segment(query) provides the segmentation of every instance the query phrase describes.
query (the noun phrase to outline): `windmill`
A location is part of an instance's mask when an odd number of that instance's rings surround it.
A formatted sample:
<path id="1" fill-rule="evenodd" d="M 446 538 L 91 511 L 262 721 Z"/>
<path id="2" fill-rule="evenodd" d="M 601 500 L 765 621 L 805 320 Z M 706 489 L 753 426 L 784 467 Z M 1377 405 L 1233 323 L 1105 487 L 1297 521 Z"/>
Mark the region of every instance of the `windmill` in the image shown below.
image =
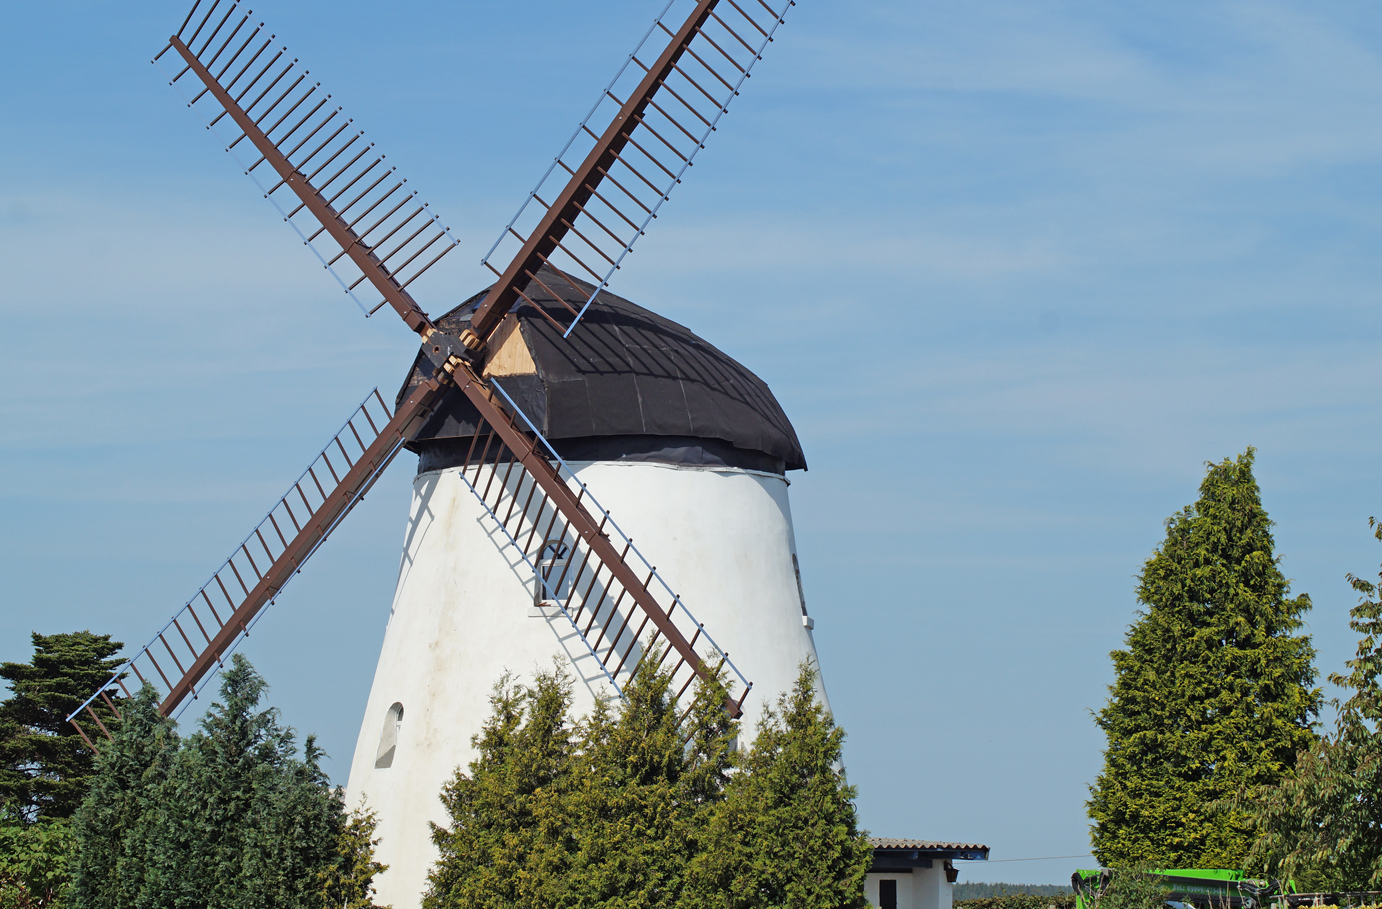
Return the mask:
<path id="1" fill-rule="evenodd" d="M 397 592 L 352 765 L 350 787 L 380 812 L 381 860 L 391 865 L 380 895 L 401 905 L 417 902 L 432 857 L 426 831 L 441 783 L 465 758 L 499 669 L 524 667 L 564 649 L 583 696 L 620 688 L 649 654 L 657 654 L 679 700 L 698 678 L 722 671 L 730 681 L 726 710 L 741 717 L 752 689 L 745 668 L 770 691 L 788 688 L 802 659 L 815 658 L 787 502 L 785 470 L 806 466 L 792 426 L 763 381 L 690 331 L 606 290 L 612 277 L 684 175 L 764 51 L 793 1 L 670 0 L 483 259 L 495 283 L 435 320 L 415 301 L 408 288 L 457 245 L 448 228 L 324 89 L 238 0 L 199 0 L 154 60 L 367 317 L 391 308 L 422 340 L 408 377 L 392 404 L 374 389 L 233 553 L 155 636 L 68 718 L 87 713 L 105 733 L 97 708 L 130 684 L 153 684 L 168 715 L 195 698 L 286 585 L 406 446 L 420 455 Z"/>

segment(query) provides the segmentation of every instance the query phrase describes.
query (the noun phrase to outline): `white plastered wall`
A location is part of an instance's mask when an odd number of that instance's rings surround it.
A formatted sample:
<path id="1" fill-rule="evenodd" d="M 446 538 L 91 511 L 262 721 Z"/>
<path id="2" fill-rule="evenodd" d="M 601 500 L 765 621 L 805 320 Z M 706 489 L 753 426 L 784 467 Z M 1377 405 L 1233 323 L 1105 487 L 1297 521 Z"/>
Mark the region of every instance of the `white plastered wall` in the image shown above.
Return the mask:
<path id="1" fill-rule="evenodd" d="M 933 859 L 931 868 L 912 868 L 910 873 L 897 871 L 871 872 L 865 876 L 865 896 L 871 905 L 876 907 L 881 905 L 879 895 L 879 882 L 884 879 L 897 881 L 897 909 L 952 909 L 954 885 L 946 880 L 943 860 Z"/>
<path id="2" fill-rule="evenodd" d="M 491 688 L 505 670 L 528 678 L 558 655 L 575 678 L 574 711 L 582 715 L 608 684 L 564 617 L 534 615 L 532 575 L 453 468 L 417 476 L 396 593 L 351 769 L 347 795 L 351 807 L 363 800 L 379 814 L 377 858 L 391 868 L 377 879 L 378 902 L 402 909 L 418 906 L 435 856 L 428 822 L 447 823 L 439 795 L 442 786 L 474 757 L 470 741 L 488 716 Z M 785 479 L 756 471 L 620 462 L 584 462 L 571 467 L 754 686 L 744 705 L 744 739 L 749 739 L 764 705 L 794 684 L 801 661 L 816 658 L 811 630 L 805 627 L 792 558 L 796 550 Z M 375 767 L 386 723 L 395 733 L 391 766 Z M 396 703 L 403 707 L 401 724 L 389 712 Z"/>

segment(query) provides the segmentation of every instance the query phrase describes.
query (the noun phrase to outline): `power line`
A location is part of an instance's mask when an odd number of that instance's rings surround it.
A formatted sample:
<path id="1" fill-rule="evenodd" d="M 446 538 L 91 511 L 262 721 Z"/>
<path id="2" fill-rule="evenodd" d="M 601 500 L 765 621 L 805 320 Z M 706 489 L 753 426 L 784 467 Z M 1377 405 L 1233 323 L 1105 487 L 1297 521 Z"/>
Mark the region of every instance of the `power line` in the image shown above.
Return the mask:
<path id="1" fill-rule="evenodd" d="M 956 861 L 982 861 L 988 864 L 1000 862 L 1039 861 L 1090 857 L 1094 857 L 1093 854 L 1079 854 L 1077 855 L 1069 855 L 1045 857 L 1008 859 L 988 860 L 974 860 L 956 859 Z"/>

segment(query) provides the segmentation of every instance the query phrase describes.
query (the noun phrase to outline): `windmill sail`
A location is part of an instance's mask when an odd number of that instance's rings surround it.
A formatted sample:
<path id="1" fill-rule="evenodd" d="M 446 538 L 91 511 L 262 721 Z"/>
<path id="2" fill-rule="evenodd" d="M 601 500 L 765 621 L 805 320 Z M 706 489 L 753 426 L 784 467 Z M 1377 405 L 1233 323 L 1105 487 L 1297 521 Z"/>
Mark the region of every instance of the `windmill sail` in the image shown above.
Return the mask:
<path id="1" fill-rule="evenodd" d="M 509 309 L 522 297 L 542 266 L 595 285 L 580 307 L 567 305 L 568 315 L 560 327 L 567 335 L 612 277 L 682 177 L 760 58 L 794 0 L 773 0 L 780 9 L 763 0 L 670 0 L 482 261 L 500 279 L 475 315 L 474 331 L 486 339 Z M 561 300 L 569 289 L 543 286 L 543 291 Z"/>
<path id="2" fill-rule="evenodd" d="M 368 316 L 388 302 L 416 332 L 430 324 L 406 288 L 457 245 L 453 235 L 354 123 L 287 50 L 236 2 L 198 0 L 180 29 L 154 59 L 155 64 L 172 49 L 184 65 L 169 81 L 176 87 L 190 72 L 203 86 L 188 100 L 214 131 L 227 117 L 234 126 L 226 146 Z M 383 298 L 374 304 L 363 304 L 354 292 L 366 279 Z M 260 157 L 245 164 L 240 146 L 247 138 Z M 315 243 L 326 232 L 339 248 L 319 250 Z"/>
<path id="3" fill-rule="evenodd" d="M 199 684 L 247 634 L 259 615 L 365 494 L 401 448 L 409 433 L 424 419 L 440 385 L 435 382 L 419 385 L 393 415 L 375 389 L 371 392 L 322 451 L 222 565 L 155 636 L 112 674 L 112 678 L 68 717 L 70 723 L 116 684 L 129 696 L 124 678 L 136 684 L 151 683 L 164 695 L 160 710 L 168 715 L 189 695 L 196 696 Z"/>

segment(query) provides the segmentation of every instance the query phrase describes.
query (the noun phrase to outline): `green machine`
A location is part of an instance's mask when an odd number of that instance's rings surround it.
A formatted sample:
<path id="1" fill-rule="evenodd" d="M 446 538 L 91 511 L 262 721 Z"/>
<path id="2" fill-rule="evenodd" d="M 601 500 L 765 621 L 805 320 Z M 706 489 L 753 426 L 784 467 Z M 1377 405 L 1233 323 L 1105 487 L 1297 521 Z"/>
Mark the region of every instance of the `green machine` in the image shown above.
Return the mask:
<path id="1" fill-rule="evenodd" d="M 1275 901 L 1283 893 L 1280 882 L 1246 877 L 1243 871 L 1216 869 L 1166 869 L 1146 872 L 1162 879 L 1167 889 L 1166 902 L 1200 909 L 1258 909 Z M 1106 869 L 1076 871 L 1072 876 L 1072 887 L 1076 895 L 1077 909 L 1092 909 L 1100 896 L 1107 890 L 1116 872 Z"/>

